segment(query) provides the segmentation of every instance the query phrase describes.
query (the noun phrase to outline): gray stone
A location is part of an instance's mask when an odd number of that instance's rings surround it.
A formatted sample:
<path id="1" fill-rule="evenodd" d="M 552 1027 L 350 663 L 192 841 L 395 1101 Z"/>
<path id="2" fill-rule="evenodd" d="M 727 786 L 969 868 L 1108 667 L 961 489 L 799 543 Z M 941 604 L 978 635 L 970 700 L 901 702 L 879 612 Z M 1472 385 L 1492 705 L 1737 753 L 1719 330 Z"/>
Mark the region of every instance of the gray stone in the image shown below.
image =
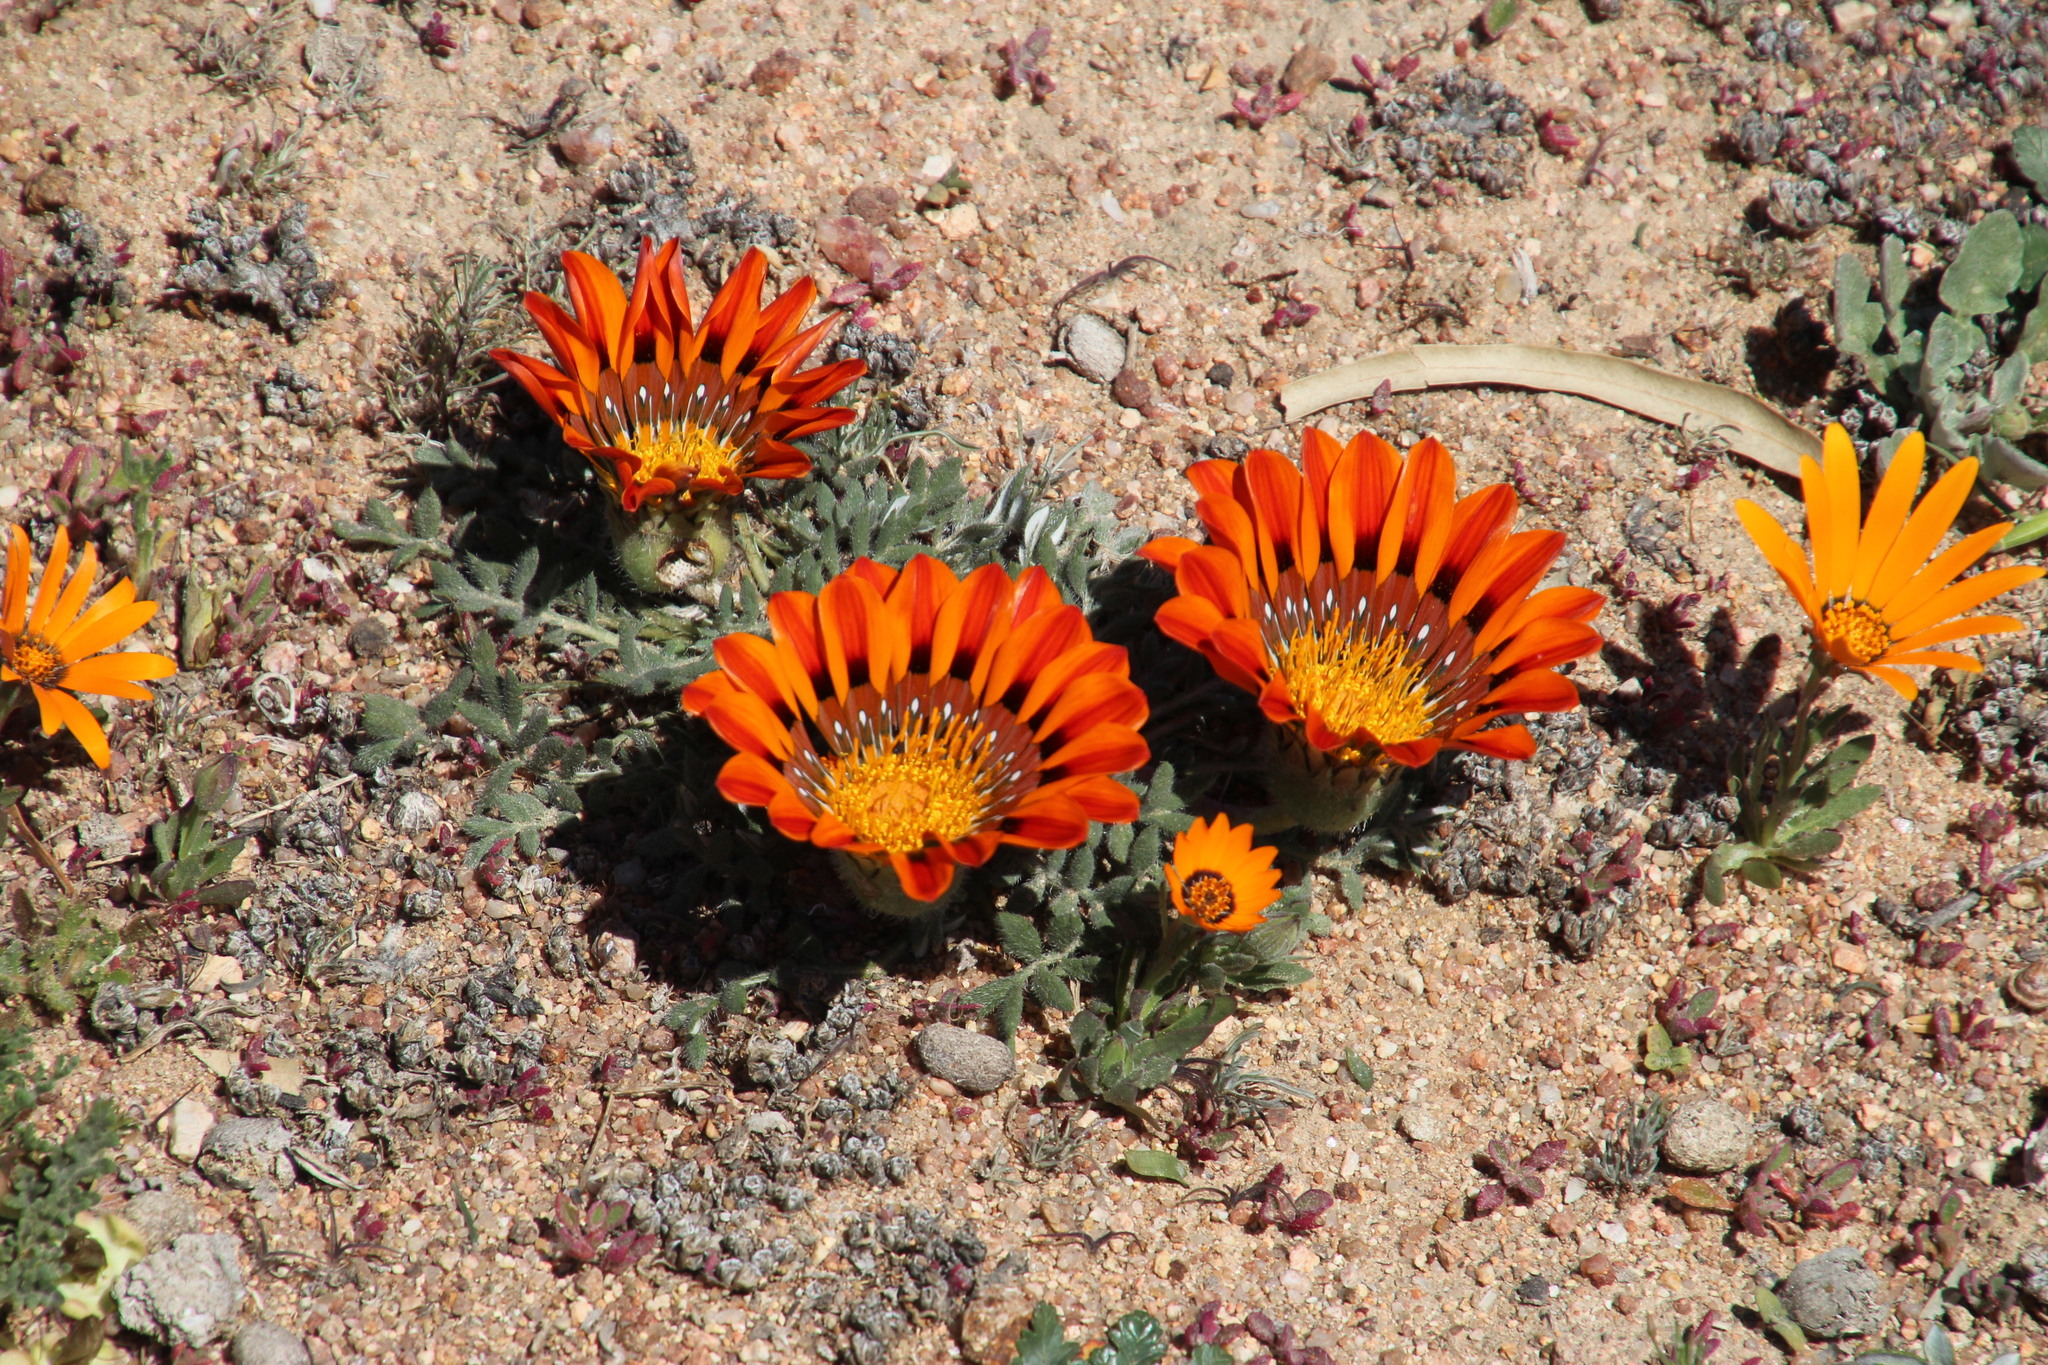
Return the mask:
<path id="1" fill-rule="evenodd" d="M 970 1094 L 985 1094 L 1000 1088 L 1015 1072 L 1015 1057 L 1009 1045 L 998 1039 L 949 1024 L 932 1024 L 921 1031 L 915 1041 L 918 1056 L 930 1072 Z"/>
<path id="2" fill-rule="evenodd" d="M 291 1135 L 280 1120 L 268 1118 L 234 1118 L 221 1121 L 207 1131 L 196 1166 L 201 1174 L 217 1185 L 250 1192 L 274 1191 L 293 1182 L 293 1166 L 287 1153 Z"/>
<path id="3" fill-rule="evenodd" d="M 234 1336 L 230 1349 L 231 1365 L 312 1365 L 309 1350 L 298 1335 L 274 1323 L 259 1319 L 244 1325 Z"/>
<path id="4" fill-rule="evenodd" d="M 404 834 L 415 835 L 435 829 L 443 817 L 443 811 L 439 802 L 429 794 L 419 791 L 405 791 L 392 808 L 391 822 L 394 828 Z"/>
<path id="5" fill-rule="evenodd" d="M 1401 1107 L 1396 1116 L 1397 1127 L 1402 1134 L 1414 1142 L 1433 1144 L 1441 1142 L 1445 1135 L 1445 1126 L 1439 1115 L 1429 1106 L 1419 1103 L 1411 1103 Z"/>
<path id="6" fill-rule="evenodd" d="M 1747 1153 L 1754 1131 L 1749 1117 L 1722 1101 L 1696 1098 L 1677 1107 L 1661 1146 L 1664 1157 L 1675 1169 L 1696 1174 L 1718 1174 L 1734 1168 Z"/>
<path id="7" fill-rule="evenodd" d="M 1809 1336 L 1824 1339 L 1867 1334 L 1883 1327 L 1889 1309 L 1880 1297 L 1880 1277 L 1866 1265 L 1862 1253 L 1854 1247 L 1843 1246 L 1797 1264 L 1778 1287 L 1777 1294 L 1789 1315 Z"/>
<path id="8" fill-rule="evenodd" d="M 139 1231 L 149 1252 L 160 1250 L 181 1234 L 198 1232 L 201 1228 L 200 1209 L 190 1197 L 172 1191 L 147 1190 L 134 1195 L 118 1213 Z"/>
<path id="9" fill-rule="evenodd" d="M 116 1285 L 115 1294 L 120 1322 L 127 1328 L 165 1345 L 205 1346 L 235 1317 L 244 1299 L 244 1283 L 239 1260 L 241 1242 L 232 1235 L 187 1233 L 128 1269 Z"/>

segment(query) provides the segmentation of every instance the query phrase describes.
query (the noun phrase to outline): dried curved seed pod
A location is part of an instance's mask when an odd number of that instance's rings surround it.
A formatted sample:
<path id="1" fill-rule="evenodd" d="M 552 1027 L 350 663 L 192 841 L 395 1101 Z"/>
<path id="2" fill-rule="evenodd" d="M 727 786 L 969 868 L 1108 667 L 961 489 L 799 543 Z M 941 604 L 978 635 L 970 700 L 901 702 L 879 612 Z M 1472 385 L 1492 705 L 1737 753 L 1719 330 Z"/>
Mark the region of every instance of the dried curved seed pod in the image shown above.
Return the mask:
<path id="1" fill-rule="evenodd" d="M 2010 976 L 2006 984 L 2007 995 L 2015 1005 L 2031 1013 L 2039 1013 L 2048 1009 L 2048 958 L 2022 966 Z"/>

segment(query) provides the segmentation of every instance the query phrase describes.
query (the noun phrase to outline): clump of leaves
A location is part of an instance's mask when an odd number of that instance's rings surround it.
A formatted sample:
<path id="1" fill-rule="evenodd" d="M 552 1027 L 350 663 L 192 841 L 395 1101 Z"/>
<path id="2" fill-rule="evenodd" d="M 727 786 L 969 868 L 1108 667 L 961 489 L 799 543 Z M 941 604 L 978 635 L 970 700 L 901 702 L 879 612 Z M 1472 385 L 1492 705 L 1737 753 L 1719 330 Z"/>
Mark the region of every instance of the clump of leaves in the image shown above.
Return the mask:
<path id="1" fill-rule="evenodd" d="M 1329 1192 L 1314 1187 L 1292 1195 L 1285 1190 L 1290 1176 L 1283 1164 L 1276 1164 L 1255 1182 L 1236 1190 L 1210 1188 L 1196 1192 L 1216 1198 L 1229 1209 L 1248 1202 L 1253 1208 L 1252 1216 L 1245 1226 L 1253 1234 L 1272 1226 L 1296 1236 L 1318 1229 L 1322 1219 L 1336 1200 Z"/>
<path id="2" fill-rule="evenodd" d="M 195 34 L 188 32 L 179 53 L 193 73 L 208 77 L 216 87 L 235 95 L 250 95 L 272 83 L 297 9 L 287 0 L 270 0 L 253 14 L 235 8 L 211 19 L 203 30 Z"/>
<path id="3" fill-rule="evenodd" d="M 1963 1047 L 1977 1051 L 1989 1051 L 2002 1049 L 1996 1016 L 1981 999 L 1974 999 L 1961 1009 L 1945 1004 L 1936 1004 L 1924 1020 L 1908 1020 L 1909 1024 L 1922 1023 L 1933 1044 L 1931 1064 L 1937 1071 L 1950 1072 L 1959 1070 L 1964 1064 Z"/>
<path id="4" fill-rule="evenodd" d="M 187 572 L 182 590 L 179 626 L 180 657 L 186 668 L 199 668 L 218 661 L 236 661 L 253 655 L 262 646 L 276 626 L 285 604 L 276 571 L 266 564 L 256 568 L 238 593 L 223 583 L 207 583 L 198 572 Z"/>
<path id="5" fill-rule="evenodd" d="M 1721 994 L 1716 987 L 1704 987 L 1688 996 L 1681 982 L 1674 978 L 1657 1009 L 1657 1018 L 1647 1031 L 1645 1067 L 1653 1071 L 1676 1071 L 1692 1065 L 1693 1057 L 1689 1044 L 1707 1037 L 1725 1027 L 1725 1021 L 1714 1014 Z"/>
<path id="6" fill-rule="evenodd" d="M 1647 1102 L 1633 1101 L 1621 1130 L 1605 1137 L 1586 1169 L 1589 1178 L 1616 1191 L 1644 1189 L 1652 1181 L 1658 1168 L 1660 1146 L 1672 1120 L 1671 1105 L 1661 1097 L 1653 1097 Z"/>
<path id="7" fill-rule="evenodd" d="M 129 891 L 134 898 L 167 901 L 169 914 L 182 914 L 202 907 L 233 908 L 255 893 L 256 887 L 249 881 L 224 880 L 247 842 L 246 836 L 218 837 L 214 821 L 236 790 L 241 759 L 229 752 L 203 766 L 193 776 L 188 797 L 174 814 L 152 825 L 148 834 L 157 863 L 147 876 L 133 876 Z"/>
<path id="8" fill-rule="evenodd" d="M 1857 1179 L 1862 1164 L 1854 1160 L 1839 1161 L 1812 1178 L 1795 1185 L 1792 1178 L 1793 1143 L 1783 1142 L 1757 1167 L 1733 1211 L 1737 1225 L 1749 1235 L 1760 1238 L 1772 1234 L 1774 1224 L 1788 1224 L 1803 1228 L 1837 1229 L 1854 1220 L 1861 1206 L 1852 1201 L 1836 1202 L 1840 1192 Z"/>
<path id="9" fill-rule="evenodd" d="M 1175 1136 L 1182 1155 L 1199 1166 L 1219 1159 L 1238 1131 L 1247 1126 L 1266 1123 L 1276 1111 L 1308 1101 L 1311 1092 L 1243 1063 L 1238 1054 L 1261 1030 L 1258 1024 L 1240 1030 L 1216 1057 L 1184 1059 L 1174 1075 L 1183 1106 L 1183 1121 Z"/>
<path id="10" fill-rule="evenodd" d="M 109 461 L 104 450 L 84 442 L 73 446 L 51 481 L 45 497 L 54 515 L 63 520 L 75 543 L 97 538 L 125 503 L 132 548 L 128 557 L 129 576 L 140 600 L 149 596 L 157 569 L 177 531 L 176 524 L 156 513 L 153 499 L 168 492 L 186 467 L 168 450 L 152 456 L 140 453 L 124 438 L 117 457 Z"/>
<path id="11" fill-rule="evenodd" d="M 998 76 L 999 95 L 1005 99 L 1019 93 L 1027 93 L 1033 103 L 1041 103 L 1058 88 L 1055 79 L 1041 68 L 1040 63 L 1048 53 L 1052 35 L 1049 26 L 1038 26 L 1025 39 L 1010 38 L 996 48 L 996 52 L 1004 64 Z"/>
<path id="12" fill-rule="evenodd" d="M 266 137 L 257 138 L 249 127 L 220 150 L 211 182 L 217 195 L 245 194 L 254 197 L 283 192 L 296 184 L 303 175 L 302 155 L 311 120 L 303 119 L 290 129 L 276 128 Z"/>
<path id="13" fill-rule="evenodd" d="M 215 321 L 228 326 L 239 313 L 254 312 L 265 316 L 293 344 L 303 339 L 317 319 L 326 314 L 337 286 L 334 280 L 321 277 L 318 257 L 308 234 L 309 208 L 301 201 L 291 201 L 270 226 L 256 219 L 237 229 L 227 201 L 200 201 L 187 212 L 189 225 L 181 243 L 185 259 L 172 275 L 173 288 Z"/>
<path id="14" fill-rule="evenodd" d="M 1829 675 L 1816 667 L 1799 693 L 1791 724 L 1766 720 L 1756 741 L 1732 756 L 1728 791 L 1740 803 L 1732 841 L 1719 845 L 1702 866 L 1702 890 L 1710 904 L 1724 904 L 1730 875 L 1770 891 L 1782 886 L 1785 874 L 1811 872 L 1843 843 L 1839 827 L 1877 802 L 1884 790 L 1876 784 L 1855 785 L 1855 779 L 1875 748 L 1874 736 L 1843 737 L 1862 722 L 1850 706 L 1819 708 L 1814 705 Z"/>
<path id="15" fill-rule="evenodd" d="M 1724 1342 L 1715 1334 L 1717 1314 L 1709 1310 L 1698 1323 L 1689 1328 L 1673 1325 L 1668 1340 L 1657 1342 L 1653 1334 L 1657 1354 L 1654 1365 L 1705 1365 Z M 1753 1357 L 1744 1365 L 1759 1365 L 1761 1357 Z"/>
<path id="16" fill-rule="evenodd" d="M 626 1201 L 592 1201 L 579 1207 L 565 1191 L 557 1196 L 547 1238 L 557 1258 L 577 1266 L 592 1265 L 607 1273 L 616 1273 L 632 1266 L 659 1244 L 654 1234 L 634 1231 L 627 1225 L 633 1209 Z"/>
<path id="17" fill-rule="evenodd" d="M 104 981 L 128 982 L 129 974 L 114 966 L 124 948 L 117 934 L 97 924 L 86 901 L 69 897 L 59 898 L 54 919 L 45 919 L 23 885 L 15 886 L 11 899 L 13 936 L 0 942 L 0 1008 L 26 998 L 54 1016 L 69 1017 Z"/>
<path id="18" fill-rule="evenodd" d="M 86 1268 L 90 1253 L 78 1221 L 97 1203 L 96 1184 L 114 1171 L 114 1151 L 130 1124 L 111 1099 L 94 1099 L 66 1133 L 47 1137 L 33 1120 L 34 1111 L 47 1102 L 76 1063 L 67 1057 L 52 1069 L 34 1061 L 30 1029 L 17 1025 L 0 1027 L 0 1311 L 0 1320 L 38 1308 L 56 1309 L 65 1305 L 68 1285 L 95 1278 Z"/>
<path id="19" fill-rule="evenodd" d="M 1233 117 L 1244 126 L 1255 131 L 1262 129 L 1275 118 L 1287 114 L 1300 106 L 1306 96 L 1300 92 L 1281 93 L 1271 80 L 1261 82 L 1250 94 L 1235 96 L 1233 100 Z"/>
<path id="20" fill-rule="evenodd" d="M 457 429 L 473 427 L 480 419 L 489 390 L 503 375 L 488 353 L 515 340 L 520 315 L 511 269 L 498 260 L 465 251 L 448 260 L 446 278 L 428 278 L 419 293 L 420 304 L 409 303 L 399 338 L 380 375 L 385 404 L 403 427 L 440 438 Z"/>
<path id="21" fill-rule="evenodd" d="M 1882 1350 L 1861 1353 L 1850 1361 L 1848 1365 L 1957 1365 L 1953 1343 L 1947 1331 L 1937 1322 L 1930 1322 L 1923 1344 L 1918 1352 Z M 2016 1350 L 1998 1354 L 1985 1365 L 2020 1365 L 2022 1354 Z"/>
<path id="22" fill-rule="evenodd" d="M 1165 1330 L 1154 1315 L 1141 1310 L 1126 1313 L 1106 1329 L 1102 1343 L 1090 1349 L 1068 1338 L 1057 1309 L 1041 1301 L 1017 1339 L 1012 1365 L 1121 1365 L 1159 1365 L 1166 1357 L 1168 1342 Z"/>
<path id="23" fill-rule="evenodd" d="M 1494 1180 L 1481 1188 L 1472 1200 L 1473 1216 L 1482 1217 L 1501 1209 L 1511 1200 L 1526 1207 L 1542 1200 L 1546 1189 L 1538 1174 L 1552 1166 L 1569 1150 L 1564 1140 L 1552 1139 L 1536 1146 L 1526 1156 L 1518 1157 L 1504 1140 L 1495 1138 L 1475 1161 L 1494 1176 Z"/>
<path id="24" fill-rule="evenodd" d="M 1895 1254 L 1895 1259 L 1903 1266 L 1910 1266 L 1923 1259 L 1938 1265 L 1944 1273 L 1954 1269 L 1962 1255 L 1962 1217 L 1966 1204 L 1966 1191 L 1962 1185 L 1953 1185 L 1946 1190 L 1926 1217 L 1909 1225 L 1908 1239 Z"/>
<path id="25" fill-rule="evenodd" d="M 2048 228 L 2022 223 L 2009 211 L 1999 209 L 1972 226 L 1937 286 L 1938 310 L 1911 304 L 1912 281 L 1901 239 L 1887 235 L 1880 248 L 1875 299 L 1869 277 L 1860 263 L 1847 254 L 1837 260 L 1834 287 L 1836 346 L 1859 363 L 1869 386 L 1902 414 L 1901 429 L 1879 445 L 1886 456 L 1912 425 L 1923 427 L 1929 447 L 1950 461 L 1977 458 L 1982 482 L 2032 490 L 2048 486 L 2048 467 L 2038 437 L 2045 428 L 2021 402 L 2031 365 L 2048 358 L 2048 310 L 2040 306 L 2041 281 L 2048 275 Z M 2004 543 L 2006 549 L 2048 535 L 2048 515 L 2038 515 L 2019 525 Z"/>
<path id="26" fill-rule="evenodd" d="M 1201 1306 L 1192 1322 L 1177 1338 L 1189 1350 L 1188 1365 L 1228 1365 L 1236 1359 L 1227 1348 L 1247 1335 L 1267 1350 L 1254 1360 L 1269 1359 L 1276 1365 L 1335 1365 L 1335 1360 L 1324 1348 L 1305 1345 L 1291 1325 L 1277 1323 L 1262 1311 L 1252 1310 L 1241 1324 L 1222 1323 L 1220 1301 L 1211 1301 Z"/>

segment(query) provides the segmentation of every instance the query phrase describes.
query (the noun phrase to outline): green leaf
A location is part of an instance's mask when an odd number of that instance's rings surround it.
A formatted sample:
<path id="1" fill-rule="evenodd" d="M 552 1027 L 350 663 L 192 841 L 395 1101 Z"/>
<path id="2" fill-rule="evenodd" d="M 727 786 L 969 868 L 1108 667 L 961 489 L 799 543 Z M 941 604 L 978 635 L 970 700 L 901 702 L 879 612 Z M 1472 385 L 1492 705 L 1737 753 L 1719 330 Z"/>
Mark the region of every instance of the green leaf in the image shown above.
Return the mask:
<path id="1" fill-rule="evenodd" d="M 1498 39 L 1521 13 L 1521 0 L 1491 0 L 1480 16 L 1480 27 L 1484 38 L 1490 42 Z"/>
<path id="2" fill-rule="evenodd" d="M 1986 434 L 1976 441 L 1976 451 L 1984 461 L 1980 477 L 2028 491 L 2034 491 L 2048 485 L 2048 466 L 2027 455 L 2008 441 L 1998 436 Z"/>
<path id="3" fill-rule="evenodd" d="M 2048 361 L 2048 279 L 2044 279 L 2043 284 L 2037 289 L 2033 308 L 2028 312 L 2020 334 L 2014 344 L 2016 353 L 2024 354 L 2032 364 Z"/>
<path id="4" fill-rule="evenodd" d="M 1905 297 L 1913 281 L 1903 241 L 1899 237 L 1887 235 L 1881 243 L 1879 251 L 1878 296 L 1887 318 L 1887 327 L 1896 343 L 1903 340 L 1901 311 Z"/>
<path id="5" fill-rule="evenodd" d="M 2022 265 L 2015 292 L 2031 295 L 2044 277 L 2048 277 L 2048 227 L 2028 223 L 2022 229 Z"/>
<path id="6" fill-rule="evenodd" d="M 1375 1081 L 1374 1069 L 1360 1057 L 1355 1050 L 1347 1048 L 1342 1065 L 1348 1076 L 1364 1091 L 1371 1091 Z"/>
<path id="7" fill-rule="evenodd" d="M 2017 287 L 2022 269 L 2023 248 L 2018 220 L 2009 210 L 1999 210 L 1987 215 L 1969 230 L 1952 264 L 1945 271 L 1938 290 L 1941 301 L 1953 314 L 1967 317 L 2004 312 L 2008 295 Z"/>
<path id="8" fill-rule="evenodd" d="M 1025 964 L 1034 963 L 1046 955 L 1045 946 L 1035 926 L 1023 916 L 1008 912 L 999 912 L 994 916 L 998 939 L 1006 953 L 1015 960 Z"/>
<path id="9" fill-rule="evenodd" d="M 2011 153 L 2014 164 L 2040 195 L 2048 196 L 2048 127 L 2024 126 L 2013 132 Z"/>
<path id="10" fill-rule="evenodd" d="M 1995 547 L 1998 552 L 2008 552 L 2034 542 L 2048 535 L 2048 512 L 2039 512 L 2020 521 Z"/>
<path id="11" fill-rule="evenodd" d="M 1174 1181 L 1184 1185 L 1190 1184 L 1190 1171 L 1182 1160 L 1171 1151 L 1155 1149 L 1133 1148 L 1124 1152 L 1124 1162 L 1132 1174 L 1142 1178 Z"/>
<path id="12" fill-rule="evenodd" d="M 1773 1291 L 1758 1285 L 1755 1295 L 1755 1304 L 1758 1314 L 1766 1328 L 1776 1334 L 1794 1356 L 1800 1355 L 1807 1348 L 1807 1340 L 1803 1331 L 1793 1320 Z"/>
<path id="13" fill-rule="evenodd" d="M 1693 1055 L 1689 1046 L 1674 1043 L 1663 1024 L 1653 1022 L 1646 1031 L 1644 1064 L 1647 1070 L 1657 1072 L 1678 1071 L 1693 1064 Z"/>
<path id="14" fill-rule="evenodd" d="M 1985 345 L 1982 332 L 1974 323 L 1961 316 L 1945 313 L 1936 317 L 1927 332 L 1925 352 L 1921 360 L 1919 388 L 1924 400 L 1928 400 L 1949 387 L 1952 380 L 1965 364 Z"/>
<path id="15" fill-rule="evenodd" d="M 1782 887 L 1784 879 L 1783 869 L 1768 856 L 1748 859 L 1740 868 L 1741 876 L 1753 885 L 1765 890 L 1776 890 Z"/>
<path id="16" fill-rule="evenodd" d="M 1836 348 L 1869 363 L 1876 359 L 1876 342 L 1883 333 L 1886 317 L 1884 308 L 1870 300 L 1870 279 L 1860 262 L 1852 255 L 1845 253 L 1838 257 L 1835 268 L 1833 304 Z"/>
<path id="17" fill-rule="evenodd" d="M 1142 1311 L 1132 1311 L 1124 1315 L 1108 1328 L 1106 1345 L 1090 1356 L 1090 1360 L 1101 1365 L 1158 1365 L 1166 1356 L 1168 1344 L 1164 1328 L 1152 1314 Z"/>
<path id="18" fill-rule="evenodd" d="M 1927 1365 L 1956 1365 L 1952 1340 L 1945 1328 L 1936 1322 L 1929 1324 L 1924 1342 L 1923 1353 Z"/>
<path id="19" fill-rule="evenodd" d="M 1822 804 L 1794 814 L 1781 824 L 1778 831 L 1778 845 L 1796 834 L 1818 829 L 1835 829 L 1872 806 L 1884 796 L 1885 790 L 1881 785 L 1867 784 L 1837 791 Z"/>
<path id="20" fill-rule="evenodd" d="M 1017 1339 L 1017 1350 L 1011 1365 L 1072 1365 L 1080 1359 L 1080 1347 L 1067 1339 L 1057 1310 L 1048 1303 L 1041 1302 L 1036 1307 L 1029 1321 Z"/>
<path id="21" fill-rule="evenodd" d="M 1040 967 L 1029 973 L 1029 988 L 1033 996 L 1044 1007 L 1066 1013 L 1071 1013 L 1077 1008 L 1076 999 L 1064 978 L 1057 972 L 1050 968 Z"/>
<path id="22" fill-rule="evenodd" d="M 1025 988 L 1025 983 L 1019 976 L 1013 975 L 986 982 L 968 991 L 962 999 L 982 1007 L 984 1014 L 997 1036 L 1006 1041 L 1012 1039 L 1021 1021 Z M 1089 1017 L 1084 1014 L 1076 1016 L 1076 1020 Z"/>

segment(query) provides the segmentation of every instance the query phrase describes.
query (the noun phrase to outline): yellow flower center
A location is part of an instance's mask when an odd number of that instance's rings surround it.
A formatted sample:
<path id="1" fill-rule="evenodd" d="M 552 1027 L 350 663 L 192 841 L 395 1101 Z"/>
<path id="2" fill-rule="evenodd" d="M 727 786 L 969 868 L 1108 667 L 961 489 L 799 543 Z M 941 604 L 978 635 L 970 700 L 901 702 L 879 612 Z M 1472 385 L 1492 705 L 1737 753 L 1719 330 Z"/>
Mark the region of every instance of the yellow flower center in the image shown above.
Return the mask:
<path id="1" fill-rule="evenodd" d="M 1820 628 L 1824 640 L 1831 648 L 1848 655 L 1854 663 L 1865 664 L 1880 657 L 1891 645 L 1890 630 L 1882 614 L 1866 603 L 1838 598 L 1823 609 Z"/>
<path id="2" fill-rule="evenodd" d="M 17 638 L 8 663 L 13 670 L 26 681 L 36 686 L 50 688 L 59 686 L 66 671 L 66 666 L 59 650 L 39 635 L 23 634 Z"/>
<path id="3" fill-rule="evenodd" d="M 864 745 L 850 756 L 829 761 L 830 790 L 827 805 L 861 839 L 891 853 L 908 854 L 925 847 L 930 838 L 957 842 L 983 825 L 988 805 L 979 759 L 987 734 L 980 723 L 934 722 L 921 718 L 877 748 Z"/>
<path id="4" fill-rule="evenodd" d="M 1189 916 L 1205 927 L 1213 929 L 1227 921 L 1236 911 L 1235 895 L 1228 878 L 1217 872 L 1204 869 L 1190 875 L 1181 883 L 1182 899 Z"/>
<path id="5" fill-rule="evenodd" d="M 722 482 L 739 472 L 743 455 L 739 448 L 704 428 L 689 424 L 666 424 L 634 432 L 625 447 L 640 460 L 639 480 L 644 481 L 657 477 L 671 479 L 679 490 L 686 490 L 697 480 Z"/>
<path id="6" fill-rule="evenodd" d="M 1297 712 L 1318 714 L 1329 729 L 1345 736 L 1365 729 L 1380 743 L 1402 743 L 1426 737 L 1433 730 L 1431 697 L 1405 637 L 1390 631 L 1368 639 L 1356 624 L 1301 632 L 1290 639 L 1275 661 L 1276 671 L 1286 679 Z"/>

